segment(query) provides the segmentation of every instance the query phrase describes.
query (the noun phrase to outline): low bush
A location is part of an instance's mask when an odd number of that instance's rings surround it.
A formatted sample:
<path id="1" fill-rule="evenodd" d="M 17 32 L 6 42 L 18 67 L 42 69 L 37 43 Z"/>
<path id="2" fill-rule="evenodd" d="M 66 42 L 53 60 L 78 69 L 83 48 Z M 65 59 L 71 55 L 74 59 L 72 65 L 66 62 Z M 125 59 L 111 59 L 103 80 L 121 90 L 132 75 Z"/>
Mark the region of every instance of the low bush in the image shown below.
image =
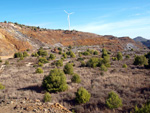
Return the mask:
<path id="1" fill-rule="evenodd" d="M 14 53 L 14 58 L 24 57 L 22 56 L 24 55 L 20 52 L 16 53 Z"/>
<path id="2" fill-rule="evenodd" d="M 37 68 L 36 71 L 36 73 L 43 73 L 43 72 L 42 68 Z"/>
<path id="3" fill-rule="evenodd" d="M 0 56 L 0 58 L 0 64 L 2 61 Z"/>
<path id="4" fill-rule="evenodd" d="M 124 63 L 122 67 L 124 68 L 126 68 L 129 67 L 125 64 Z"/>
<path id="5" fill-rule="evenodd" d="M 55 60 L 55 58 L 56 58 L 54 54 L 50 54 L 49 59 L 51 60 Z"/>
<path id="6" fill-rule="evenodd" d="M 119 53 L 118 51 L 117 56 L 118 61 L 123 59 L 122 53 L 120 51 Z"/>
<path id="7" fill-rule="evenodd" d="M 65 58 L 67 58 L 67 54 L 65 53 L 64 53 L 61 55 Z"/>
<path id="8" fill-rule="evenodd" d="M 107 71 L 107 67 L 103 64 L 100 66 L 100 70 L 103 71 Z"/>
<path id="9" fill-rule="evenodd" d="M 145 56 L 136 56 L 134 60 L 134 63 L 132 64 L 137 65 L 148 65 L 148 61 Z"/>
<path id="10" fill-rule="evenodd" d="M 34 57 L 38 57 L 39 56 L 37 52 L 36 53 L 32 53 L 31 56 Z"/>
<path id="11" fill-rule="evenodd" d="M 81 67 L 85 67 L 86 65 L 85 61 L 81 61 Z"/>
<path id="12" fill-rule="evenodd" d="M 37 53 L 39 56 L 44 56 L 42 57 L 49 55 L 46 53 L 48 52 L 42 49 L 44 48 L 40 48 Z"/>
<path id="13" fill-rule="evenodd" d="M 80 83 L 81 81 L 80 76 L 78 74 L 74 74 L 72 77 L 71 81 L 75 83 Z"/>
<path id="14" fill-rule="evenodd" d="M 129 59 L 131 57 L 128 55 L 126 55 L 126 59 Z"/>
<path id="15" fill-rule="evenodd" d="M 51 96 L 49 92 L 46 92 L 44 96 L 44 100 L 43 98 L 44 102 L 50 102 L 51 100 Z"/>
<path id="16" fill-rule="evenodd" d="M 59 59 L 61 60 L 57 60 L 55 63 L 56 66 L 59 67 L 63 66 L 63 60 Z"/>
<path id="17" fill-rule="evenodd" d="M 87 67 L 93 67 L 93 68 L 97 67 L 99 60 L 98 58 L 92 57 L 94 58 L 90 58 L 88 62 L 86 64 Z"/>
<path id="18" fill-rule="evenodd" d="M 39 63 L 40 62 L 44 64 L 49 62 L 48 61 L 45 57 L 40 57 L 39 59 Z"/>
<path id="19" fill-rule="evenodd" d="M 115 61 L 117 60 L 117 57 L 112 57 L 112 60 Z"/>
<path id="20" fill-rule="evenodd" d="M 98 55 L 98 51 L 95 50 L 93 53 L 93 55 Z"/>
<path id="21" fill-rule="evenodd" d="M 5 85 L 4 87 L 0 82 L 0 90 L 1 90 L 5 89 Z"/>
<path id="22" fill-rule="evenodd" d="M 140 108 L 139 109 L 136 105 L 135 109 L 135 112 L 133 113 L 150 113 L 150 103 L 147 103 L 144 105 Z"/>
<path id="23" fill-rule="evenodd" d="M 42 67 L 43 65 L 43 63 L 39 62 L 38 61 L 38 66 Z"/>
<path id="24" fill-rule="evenodd" d="M 54 69 L 52 70 L 51 70 L 48 76 L 44 77 L 42 85 L 47 91 L 52 92 L 59 92 L 64 91 L 68 89 L 68 86 L 66 82 L 66 77 L 64 73 L 62 73 L 64 72 L 58 69 Z"/>
<path id="25" fill-rule="evenodd" d="M 25 50 L 23 53 L 23 57 L 25 57 L 29 56 L 27 52 Z"/>
<path id="26" fill-rule="evenodd" d="M 116 93 L 112 91 L 112 93 L 111 91 L 108 95 L 108 98 L 106 100 L 106 104 L 108 108 L 112 109 L 117 108 L 122 106 L 122 100 L 118 95 L 117 93 L 116 95 Z"/>
<path id="27" fill-rule="evenodd" d="M 69 75 L 73 74 L 74 69 L 73 71 L 73 65 L 71 63 L 67 63 L 64 67 L 63 71 L 64 71 L 65 74 L 71 74 Z"/>
<path id="28" fill-rule="evenodd" d="M 88 102 L 90 99 L 91 95 L 85 88 L 81 87 L 77 90 L 76 94 L 76 98 L 75 98 L 78 104 L 79 103 L 80 104 Z"/>

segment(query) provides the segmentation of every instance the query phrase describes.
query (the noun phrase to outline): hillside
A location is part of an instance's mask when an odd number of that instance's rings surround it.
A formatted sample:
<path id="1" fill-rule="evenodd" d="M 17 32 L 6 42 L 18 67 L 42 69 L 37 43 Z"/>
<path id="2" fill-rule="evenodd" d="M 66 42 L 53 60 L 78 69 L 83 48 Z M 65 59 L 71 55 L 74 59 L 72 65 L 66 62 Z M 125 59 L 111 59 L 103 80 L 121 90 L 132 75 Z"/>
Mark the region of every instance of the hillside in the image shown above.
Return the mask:
<path id="1" fill-rule="evenodd" d="M 87 45 L 91 46 L 94 45 L 98 45 L 100 49 L 101 48 L 105 48 L 111 51 L 119 51 L 133 48 L 134 49 L 140 49 L 144 48 L 142 44 L 137 43 L 133 40 L 128 37 L 123 37 L 119 38 L 109 35 L 107 35 L 103 36 L 90 33 L 83 32 L 72 30 L 74 31 L 60 30 L 54 30 L 40 29 L 39 27 L 27 26 L 15 23 L 0 23 L 0 56 L 11 56 L 15 53 L 14 52 L 20 51 L 24 51 L 28 49 L 33 50 L 37 49 L 42 46 L 47 48 L 57 46 L 67 46 L 71 45 L 73 46 L 75 45 L 80 46 Z"/>

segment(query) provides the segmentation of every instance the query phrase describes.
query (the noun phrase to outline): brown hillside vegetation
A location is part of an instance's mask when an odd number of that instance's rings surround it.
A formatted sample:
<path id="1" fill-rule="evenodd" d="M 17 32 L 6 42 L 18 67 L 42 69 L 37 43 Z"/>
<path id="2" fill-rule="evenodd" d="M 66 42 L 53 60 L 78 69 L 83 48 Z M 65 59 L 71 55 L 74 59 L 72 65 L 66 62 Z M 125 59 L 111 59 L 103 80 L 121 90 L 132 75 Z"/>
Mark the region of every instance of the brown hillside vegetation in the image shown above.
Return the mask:
<path id="1" fill-rule="evenodd" d="M 134 48 L 135 49 L 139 49 L 143 48 L 143 45 L 141 44 L 136 43 L 136 42 L 128 37 L 123 37 L 119 38 L 109 35 L 103 36 L 90 33 L 81 32 L 73 30 L 74 31 L 60 30 L 53 30 L 41 29 L 37 27 L 27 26 L 22 25 L 18 24 L 10 23 L 0 23 L 0 56 L 7 56 L 12 54 L 17 51 L 23 51 L 27 49 L 36 49 L 42 46 L 49 47 L 56 45 L 61 44 L 64 46 L 68 46 L 70 45 L 74 46 L 93 45 L 99 45 L 101 49 L 102 48 L 105 48 L 112 51 L 119 51 L 121 50 Z"/>

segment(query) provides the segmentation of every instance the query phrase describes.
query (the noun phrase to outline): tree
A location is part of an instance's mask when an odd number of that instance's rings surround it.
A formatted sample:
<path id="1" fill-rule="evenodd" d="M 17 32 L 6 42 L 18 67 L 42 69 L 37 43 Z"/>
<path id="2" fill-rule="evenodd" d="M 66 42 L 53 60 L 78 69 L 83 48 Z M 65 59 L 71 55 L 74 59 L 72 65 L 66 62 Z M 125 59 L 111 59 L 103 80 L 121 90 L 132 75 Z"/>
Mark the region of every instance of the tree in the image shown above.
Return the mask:
<path id="1" fill-rule="evenodd" d="M 111 91 L 108 95 L 107 101 L 106 99 L 106 104 L 108 108 L 112 109 L 117 108 L 122 106 L 122 100 L 116 93 L 112 91 L 112 93 Z"/>
<path id="2" fill-rule="evenodd" d="M 78 74 L 74 74 L 71 80 L 72 82 L 76 83 L 80 83 L 81 81 L 80 76 Z"/>
<path id="3" fill-rule="evenodd" d="M 99 59 L 94 57 L 92 58 L 90 58 L 88 62 L 85 64 L 89 67 L 93 67 L 93 68 L 97 67 Z"/>
<path id="4" fill-rule="evenodd" d="M 119 52 L 118 51 L 117 56 L 118 61 L 123 59 L 122 54 L 123 53 Z"/>
<path id="5" fill-rule="evenodd" d="M 134 60 L 134 63 L 132 64 L 137 65 L 148 65 L 148 61 L 145 56 L 136 56 Z"/>
<path id="6" fill-rule="evenodd" d="M 49 59 L 51 60 L 55 60 L 55 58 L 56 58 L 54 54 L 50 54 Z"/>
<path id="7" fill-rule="evenodd" d="M 67 63 L 64 67 L 63 71 L 64 71 L 65 74 L 73 74 L 74 69 L 73 71 L 73 65 L 71 63 Z"/>
<path id="8" fill-rule="evenodd" d="M 59 67 L 63 66 L 63 61 L 61 59 L 56 61 L 56 66 Z"/>
<path id="9" fill-rule="evenodd" d="M 39 60 L 39 62 L 44 63 L 42 64 L 48 63 L 47 59 L 44 57 L 40 57 Z"/>
<path id="10" fill-rule="evenodd" d="M 85 88 L 81 87 L 77 90 L 76 95 L 76 100 L 79 104 L 88 102 L 90 99 L 91 95 Z"/>
<path id="11" fill-rule="evenodd" d="M 51 70 L 48 76 L 44 77 L 42 85 L 47 91 L 52 92 L 58 92 L 67 90 L 68 86 L 66 82 L 66 77 L 64 73 L 62 73 L 64 72 L 60 70 L 55 68 L 56 69 Z"/>

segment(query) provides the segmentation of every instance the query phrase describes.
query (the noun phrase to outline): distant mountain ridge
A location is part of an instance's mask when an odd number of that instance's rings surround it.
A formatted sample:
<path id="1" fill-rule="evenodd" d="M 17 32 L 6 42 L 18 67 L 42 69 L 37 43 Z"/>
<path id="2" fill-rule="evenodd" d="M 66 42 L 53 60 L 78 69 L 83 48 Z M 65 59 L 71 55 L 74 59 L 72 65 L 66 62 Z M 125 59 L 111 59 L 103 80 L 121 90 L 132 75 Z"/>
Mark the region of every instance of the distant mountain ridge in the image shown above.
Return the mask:
<path id="1" fill-rule="evenodd" d="M 140 42 L 147 47 L 150 48 L 150 40 L 147 39 L 140 36 L 137 37 L 133 39 L 133 40 L 137 42 Z"/>
<path id="2" fill-rule="evenodd" d="M 147 39 L 140 36 L 137 37 L 132 40 L 142 42 L 143 41 L 147 41 Z"/>

